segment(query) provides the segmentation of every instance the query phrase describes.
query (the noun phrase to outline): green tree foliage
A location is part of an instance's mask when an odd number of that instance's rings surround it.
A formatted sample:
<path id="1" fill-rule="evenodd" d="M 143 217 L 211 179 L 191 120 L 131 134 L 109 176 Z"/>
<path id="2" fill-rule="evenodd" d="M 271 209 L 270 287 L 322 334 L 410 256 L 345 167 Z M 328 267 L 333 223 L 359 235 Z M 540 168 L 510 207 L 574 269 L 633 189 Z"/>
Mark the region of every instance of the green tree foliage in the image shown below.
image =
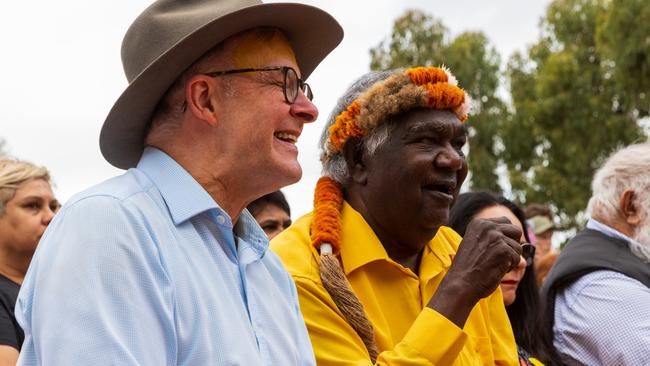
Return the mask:
<path id="1" fill-rule="evenodd" d="M 499 82 L 500 57 L 485 35 L 479 32 L 465 32 L 452 39 L 447 28 L 438 20 L 420 11 L 407 11 L 407 12 L 395 21 L 392 33 L 389 37 L 371 50 L 371 70 L 382 70 L 402 67 L 447 65 L 458 79 L 460 84 L 469 94 L 475 102 L 476 111 L 471 115 L 467 123 L 470 134 L 470 147 L 469 162 L 471 174 L 471 186 L 475 189 L 484 189 L 498 192 L 502 191 L 495 172 L 499 161 L 496 153 L 495 138 L 502 116 L 506 111 L 504 103 L 495 95 Z"/>
<path id="2" fill-rule="evenodd" d="M 607 72 L 614 76 L 617 83 L 617 91 L 620 97 L 619 101 L 625 109 L 634 110 L 641 117 L 650 115 L 650 0 L 614 0 L 604 3 L 606 11 L 597 29 L 597 48 L 610 62 L 604 65 L 609 68 Z"/>
<path id="3" fill-rule="evenodd" d="M 509 60 L 507 73 L 510 84 L 514 113 L 502 122 L 500 135 L 505 147 L 500 156 L 507 166 L 513 191 L 520 201 L 550 203 L 557 208 L 566 225 L 575 223 L 577 214 L 585 208 L 590 194 L 590 184 L 594 171 L 616 147 L 645 139 L 645 135 L 637 120 L 639 112 L 634 106 L 648 81 L 632 81 L 639 65 L 627 66 L 628 70 L 618 67 L 633 58 L 612 50 L 616 47 L 635 47 L 626 40 L 626 45 L 613 45 L 621 40 L 621 35 L 614 36 L 600 29 L 614 30 L 624 15 L 611 12 L 612 2 L 604 0 L 557 0 L 550 5 L 543 20 L 543 35 L 539 42 L 530 48 L 527 55 L 516 54 Z M 626 7 L 628 2 L 650 4 L 646 1 L 621 0 L 619 6 Z M 614 62 L 610 57 L 615 52 L 621 59 Z M 618 79 L 627 81 L 628 86 L 621 88 Z M 630 101 L 629 95 L 635 95 L 634 103 Z M 621 93 L 629 88 L 631 93 Z"/>

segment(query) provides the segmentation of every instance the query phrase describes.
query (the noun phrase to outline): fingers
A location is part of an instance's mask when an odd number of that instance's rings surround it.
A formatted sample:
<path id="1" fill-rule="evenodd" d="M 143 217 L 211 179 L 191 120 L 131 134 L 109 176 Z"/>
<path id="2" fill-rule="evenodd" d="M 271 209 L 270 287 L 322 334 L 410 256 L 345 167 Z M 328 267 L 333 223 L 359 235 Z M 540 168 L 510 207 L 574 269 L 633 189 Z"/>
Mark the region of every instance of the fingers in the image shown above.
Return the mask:
<path id="1" fill-rule="evenodd" d="M 486 220 L 489 227 L 488 236 L 490 237 L 490 241 L 495 244 L 496 249 L 503 252 L 503 258 L 507 271 L 513 270 L 517 268 L 522 254 L 522 247 L 518 240 L 522 234 L 521 230 L 510 222 L 506 217 L 500 217 L 498 218 L 488 219 Z"/>
<path id="2" fill-rule="evenodd" d="M 509 238 L 503 239 L 510 248 L 510 267 L 508 271 L 516 270 L 519 265 L 521 259 L 522 251 L 522 247 L 520 243 Z"/>
<path id="3" fill-rule="evenodd" d="M 502 217 L 487 219 L 487 221 L 492 221 L 497 225 L 497 229 L 503 233 L 506 236 L 518 242 L 520 237 L 522 236 L 522 232 L 520 228 L 510 222 L 508 218 L 502 216 Z"/>
<path id="4" fill-rule="evenodd" d="M 446 278 L 452 283 L 459 282 L 463 284 L 472 284 L 472 286 L 466 286 L 466 296 L 470 299 L 479 299 L 489 295 L 498 287 L 501 280 L 508 271 L 518 268 L 521 262 L 522 249 L 519 240 L 522 234 L 520 229 L 510 223 L 507 218 L 502 217 L 494 219 L 485 219 L 477 218 L 472 220 L 468 226 L 463 239 Z"/>
<path id="5" fill-rule="evenodd" d="M 516 241 L 500 233 L 495 229 L 491 234 L 492 239 L 489 241 L 492 243 L 489 250 L 494 253 L 497 257 L 501 258 L 502 267 L 505 273 L 518 267 L 522 251 L 521 245 Z"/>

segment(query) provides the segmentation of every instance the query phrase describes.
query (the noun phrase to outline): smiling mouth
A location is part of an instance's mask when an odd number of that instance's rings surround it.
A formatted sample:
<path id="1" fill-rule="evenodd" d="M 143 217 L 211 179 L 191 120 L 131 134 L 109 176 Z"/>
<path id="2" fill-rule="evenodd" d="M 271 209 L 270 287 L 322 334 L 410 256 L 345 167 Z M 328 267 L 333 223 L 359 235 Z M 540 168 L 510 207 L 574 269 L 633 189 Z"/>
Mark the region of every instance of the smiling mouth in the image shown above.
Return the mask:
<path id="1" fill-rule="evenodd" d="M 455 190 L 455 184 L 451 183 L 437 183 L 425 185 L 423 188 L 426 190 L 436 192 L 442 193 L 446 195 L 452 196 Z"/>
<path id="2" fill-rule="evenodd" d="M 294 144 L 296 144 L 298 139 L 298 136 L 294 134 L 286 132 L 278 132 L 274 134 L 275 137 L 282 141 Z"/>

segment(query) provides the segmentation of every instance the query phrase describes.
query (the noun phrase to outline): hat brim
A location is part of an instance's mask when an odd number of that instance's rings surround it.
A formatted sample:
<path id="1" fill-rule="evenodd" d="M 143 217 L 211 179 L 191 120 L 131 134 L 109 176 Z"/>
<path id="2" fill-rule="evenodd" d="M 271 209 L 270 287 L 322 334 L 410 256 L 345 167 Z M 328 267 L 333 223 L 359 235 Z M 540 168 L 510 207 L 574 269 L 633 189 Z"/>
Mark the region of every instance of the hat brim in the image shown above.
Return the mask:
<path id="1" fill-rule="evenodd" d="M 178 76 L 204 54 L 219 43 L 231 36 L 243 31 L 257 27 L 274 27 L 282 30 L 292 47 L 303 79 L 307 78 L 321 61 L 339 44 L 343 36 L 343 30 L 337 21 L 328 13 L 320 9 L 309 5 L 289 3 L 267 3 L 244 8 L 221 17 L 207 24 L 176 43 L 135 77 L 113 106 L 102 127 L 100 135 L 100 148 L 103 155 L 108 162 L 118 168 L 127 169 L 135 166 L 139 160 L 144 148 L 145 133 L 153 112 L 159 101 Z"/>

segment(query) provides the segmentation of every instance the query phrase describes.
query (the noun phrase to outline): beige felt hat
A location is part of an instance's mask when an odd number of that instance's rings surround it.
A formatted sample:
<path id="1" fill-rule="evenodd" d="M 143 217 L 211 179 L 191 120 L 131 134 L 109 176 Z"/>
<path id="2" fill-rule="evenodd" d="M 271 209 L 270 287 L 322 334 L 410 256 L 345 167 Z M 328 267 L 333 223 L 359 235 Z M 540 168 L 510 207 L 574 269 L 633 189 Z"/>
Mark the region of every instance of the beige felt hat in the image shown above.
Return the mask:
<path id="1" fill-rule="evenodd" d="M 535 235 L 541 234 L 550 229 L 555 229 L 553 222 L 545 216 L 539 215 L 531 218 L 528 221 L 532 228 Z"/>
<path id="2" fill-rule="evenodd" d="M 274 3 L 264 4 L 258 0 L 158 0 L 146 9 L 133 23 L 125 35 L 122 45 L 122 63 L 129 85 L 114 104 L 103 125 L 100 136 L 100 149 L 107 161 L 118 168 L 127 169 L 136 165 L 143 151 L 145 132 L 153 111 L 161 98 L 178 76 L 206 52 L 230 36 L 251 28 L 267 26 L 281 29 L 292 46 L 303 79 L 307 78 L 315 68 L 342 40 L 343 30 L 337 21 L 325 11 L 309 5 L 290 3 Z"/>

